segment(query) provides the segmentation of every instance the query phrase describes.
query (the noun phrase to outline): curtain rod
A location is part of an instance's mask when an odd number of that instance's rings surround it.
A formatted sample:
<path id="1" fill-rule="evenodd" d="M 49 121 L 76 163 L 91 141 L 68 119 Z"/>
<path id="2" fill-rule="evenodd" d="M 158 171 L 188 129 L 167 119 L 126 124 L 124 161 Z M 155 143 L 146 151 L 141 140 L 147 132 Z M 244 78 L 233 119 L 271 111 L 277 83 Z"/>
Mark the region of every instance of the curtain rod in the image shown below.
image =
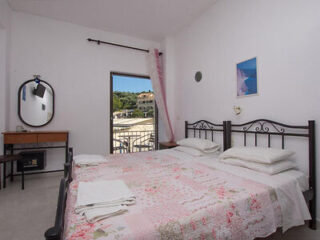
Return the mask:
<path id="1" fill-rule="evenodd" d="M 88 38 L 87 40 L 90 42 L 95 42 L 99 45 L 102 44 L 106 44 L 114 46 L 121 47 L 134 50 L 146 52 L 149 52 L 149 50 L 145 49 L 138 48 L 124 45 L 114 43 L 110 42 L 103 41 L 99 40 L 95 40 L 95 39 Z M 162 52 L 159 52 L 159 55 L 162 55 Z"/>

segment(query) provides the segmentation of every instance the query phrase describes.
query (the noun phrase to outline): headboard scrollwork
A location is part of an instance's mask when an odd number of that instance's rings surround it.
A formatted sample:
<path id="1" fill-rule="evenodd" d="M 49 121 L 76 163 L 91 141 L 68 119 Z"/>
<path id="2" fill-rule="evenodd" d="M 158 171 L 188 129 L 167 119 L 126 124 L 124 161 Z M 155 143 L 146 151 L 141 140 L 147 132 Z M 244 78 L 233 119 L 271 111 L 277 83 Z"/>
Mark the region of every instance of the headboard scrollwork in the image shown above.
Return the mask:
<path id="1" fill-rule="evenodd" d="M 244 146 L 248 145 L 247 144 L 247 138 L 248 134 L 254 134 L 255 146 L 259 145 L 258 144 L 258 135 L 267 135 L 268 139 L 268 147 L 271 147 L 271 135 L 277 135 L 282 137 L 281 141 L 283 150 L 285 146 L 285 136 L 302 137 L 309 137 L 309 125 L 305 126 L 295 125 L 290 125 L 284 124 L 270 120 L 264 119 L 258 119 L 253 121 L 252 121 L 241 124 L 233 124 L 229 121 L 226 123 L 230 125 L 231 132 L 236 133 L 243 133 L 244 141 Z M 229 143 L 229 147 L 231 147 L 231 143 Z"/>
<path id="2" fill-rule="evenodd" d="M 193 123 L 189 123 L 185 120 L 185 136 L 186 138 L 191 137 L 197 138 L 196 137 L 200 138 L 205 137 L 203 138 L 208 139 L 210 138 L 212 142 L 214 139 L 214 133 L 217 132 L 221 132 L 223 133 L 224 149 L 227 147 L 225 133 L 227 132 L 225 129 L 225 122 L 222 123 L 224 124 L 218 124 L 214 123 L 204 120 L 200 120 L 198 121 Z"/>

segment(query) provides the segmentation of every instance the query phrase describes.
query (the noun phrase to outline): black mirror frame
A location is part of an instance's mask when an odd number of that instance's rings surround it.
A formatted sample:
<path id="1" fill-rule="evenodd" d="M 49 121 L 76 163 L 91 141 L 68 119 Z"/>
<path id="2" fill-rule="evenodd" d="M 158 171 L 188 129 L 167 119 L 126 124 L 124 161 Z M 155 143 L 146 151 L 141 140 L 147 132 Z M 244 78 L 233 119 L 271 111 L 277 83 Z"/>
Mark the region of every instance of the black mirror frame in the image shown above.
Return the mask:
<path id="1" fill-rule="evenodd" d="M 28 80 L 23 83 L 22 84 L 19 88 L 18 93 L 18 115 L 21 122 L 28 126 L 33 127 L 42 127 L 48 125 L 52 120 L 54 116 L 55 110 L 55 95 L 53 87 L 47 82 L 43 80 L 39 79 L 38 78 L 39 82 L 41 82 L 47 84 L 51 89 L 52 90 L 53 102 L 53 110 L 51 118 L 44 124 L 40 125 L 32 125 L 24 121 L 21 115 L 21 99 L 20 94 L 24 85 L 30 82 L 32 82 L 36 80 L 34 79 L 30 79 L 32 80 Z"/>

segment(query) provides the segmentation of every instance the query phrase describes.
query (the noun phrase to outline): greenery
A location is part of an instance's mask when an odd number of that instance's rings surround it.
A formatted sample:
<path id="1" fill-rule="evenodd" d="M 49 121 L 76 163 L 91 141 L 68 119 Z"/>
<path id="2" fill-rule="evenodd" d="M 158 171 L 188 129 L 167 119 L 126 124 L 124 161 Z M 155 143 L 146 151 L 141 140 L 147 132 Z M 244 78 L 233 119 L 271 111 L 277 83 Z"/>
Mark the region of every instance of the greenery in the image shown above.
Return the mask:
<path id="1" fill-rule="evenodd" d="M 144 117 L 144 113 L 140 110 L 139 109 L 135 109 L 132 114 L 132 117 L 135 118 L 143 118 Z"/>
<path id="2" fill-rule="evenodd" d="M 154 111 L 155 110 L 151 109 L 147 112 L 147 116 L 149 117 L 153 117 L 154 115 Z"/>
<path id="3" fill-rule="evenodd" d="M 123 109 L 133 110 L 137 108 L 137 98 L 140 93 L 124 92 L 115 91 L 114 93 L 113 91 L 113 109 L 114 113 L 116 111 L 125 110 Z M 145 92 L 140 92 L 143 93 Z"/>
<path id="4" fill-rule="evenodd" d="M 139 94 L 139 93 L 121 92 L 116 91 L 116 92 L 113 93 L 113 111 L 119 111 L 125 109 L 134 109 L 138 106 L 136 104 L 137 102 L 137 97 Z"/>

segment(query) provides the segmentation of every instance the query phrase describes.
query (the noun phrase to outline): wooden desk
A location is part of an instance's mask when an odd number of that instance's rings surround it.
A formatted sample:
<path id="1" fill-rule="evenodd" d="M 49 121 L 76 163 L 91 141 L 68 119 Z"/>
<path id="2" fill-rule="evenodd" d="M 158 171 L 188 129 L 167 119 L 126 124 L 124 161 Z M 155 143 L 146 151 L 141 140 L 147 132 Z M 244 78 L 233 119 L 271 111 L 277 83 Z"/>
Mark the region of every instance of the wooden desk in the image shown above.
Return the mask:
<path id="1" fill-rule="evenodd" d="M 42 149 L 63 148 L 65 149 L 66 163 L 68 158 L 68 153 L 69 131 L 31 131 L 29 132 L 3 132 L 4 142 L 4 151 L 3 155 L 7 155 L 8 151 L 10 152 L 10 156 L 14 154 L 14 151 L 21 150 Z M 31 144 L 52 143 L 56 142 L 62 142 L 65 144 L 62 146 L 49 146 L 41 147 L 43 146 L 29 147 L 25 147 L 15 148 L 14 145 L 17 144 Z M 11 171 L 10 178 L 13 182 L 13 162 L 11 162 Z M 36 172 L 39 173 L 44 173 L 62 171 L 64 170 L 54 170 L 52 171 L 48 171 Z M 4 182 L 3 180 L 4 189 L 6 186 L 6 176 L 4 176 Z M 2 163 L 4 164 L 4 173 L 6 173 L 6 163 Z M 36 173 L 31 173 L 34 174 Z"/>

